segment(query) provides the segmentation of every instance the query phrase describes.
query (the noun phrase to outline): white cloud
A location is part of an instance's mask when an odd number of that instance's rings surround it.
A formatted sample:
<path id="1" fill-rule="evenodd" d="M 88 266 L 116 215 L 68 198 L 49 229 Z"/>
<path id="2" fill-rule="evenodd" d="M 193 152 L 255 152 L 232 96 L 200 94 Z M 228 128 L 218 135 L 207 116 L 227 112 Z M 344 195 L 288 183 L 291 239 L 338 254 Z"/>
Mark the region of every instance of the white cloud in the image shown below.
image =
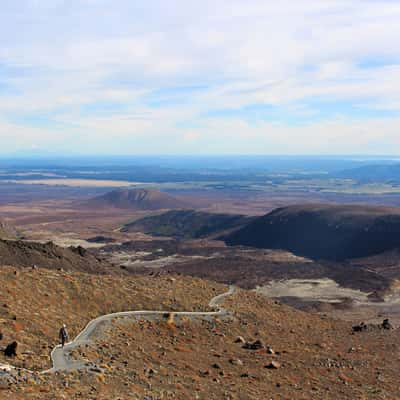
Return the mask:
<path id="1" fill-rule="evenodd" d="M 383 114 L 400 112 L 400 50 L 397 43 L 400 36 L 400 3 L 389 1 L 357 0 L 284 0 L 277 2 L 230 0 L 184 0 L 133 2 L 126 0 L 78 0 L 64 1 L 6 0 L 0 18 L 0 134 L 5 151 L 25 143 L 36 143 L 43 138 L 50 148 L 68 147 L 68 140 L 79 137 L 93 140 L 93 152 L 111 147 L 120 153 L 132 148 L 161 152 L 175 144 L 176 152 L 195 152 L 200 142 L 208 151 L 229 152 L 321 152 L 330 151 L 352 153 L 372 150 L 370 146 L 382 143 L 380 151 L 393 151 L 398 123 L 397 115 Z M 319 112 L 318 104 L 310 104 L 309 98 L 330 100 L 339 104 L 374 110 L 373 117 L 364 118 L 350 110 L 344 115 L 336 111 L 317 120 Z M 251 116 L 239 109 L 256 104 L 264 104 L 282 108 L 280 121 L 266 123 L 267 118 L 251 122 Z M 49 118 L 46 127 L 40 126 L 25 115 Z M 237 110 L 213 119 L 209 115 L 221 109 Z M 99 103 L 121 105 L 108 111 L 95 107 Z M 203 90 L 178 90 L 186 86 L 206 86 Z M 245 140 L 260 140 L 265 146 L 252 145 Z M 292 119 L 301 119 L 301 124 L 292 123 Z M 112 143 L 112 137 L 118 138 L 118 143 Z"/>

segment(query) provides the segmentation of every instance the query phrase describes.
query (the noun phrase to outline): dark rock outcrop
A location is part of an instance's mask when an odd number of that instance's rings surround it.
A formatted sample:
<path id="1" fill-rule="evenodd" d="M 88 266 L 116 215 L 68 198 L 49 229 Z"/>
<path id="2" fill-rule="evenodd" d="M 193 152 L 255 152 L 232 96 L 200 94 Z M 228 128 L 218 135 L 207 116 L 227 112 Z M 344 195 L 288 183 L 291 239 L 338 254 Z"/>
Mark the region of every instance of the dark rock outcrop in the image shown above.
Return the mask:
<path id="1" fill-rule="evenodd" d="M 393 325 L 390 323 L 389 319 L 384 319 L 382 323 L 380 324 L 364 324 L 366 323 L 362 322 L 359 324 L 352 327 L 353 332 L 373 331 L 382 330 L 390 330 L 394 329 Z"/>
<path id="2" fill-rule="evenodd" d="M 251 350 L 255 350 L 264 349 L 265 347 L 265 346 L 261 340 L 257 340 L 253 342 L 246 342 L 242 347 L 245 349 Z"/>
<path id="3" fill-rule="evenodd" d="M 16 357 L 18 354 L 18 342 L 14 341 L 8 345 L 7 346 L 4 351 L 4 355 L 7 357 Z"/>
<path id="4" fill-rule="evenodd" d="M 390 319 L 384 319 L 382 323 L 382 328 L 386 330 L 389 330 L 394 329 L 392 325 L 389 320 Z"/>
<path id="5" fill-rule="evenodd" d="M 89 243 L 105 244 L 112 243 L 116 242 L 117 241 L 113 238 L 104 236 L 99 235 L 101 236 L 96 236 L 86 239 Z"/>
<path id="6" fill-rule="evenodd" d="M 20 241 L 4 240 L 0 240 L 0 265 L 10 265 L 18 267 L 26 267 L 30 268 L 37 267 L 52 269 L 61 269 L 67 271 L 76 271 L 102 273 L 110 272 L 110 264 L 96 257 L 83 248 L 63 248 L 51 242 L 45 243 L 40 243 Z"/>

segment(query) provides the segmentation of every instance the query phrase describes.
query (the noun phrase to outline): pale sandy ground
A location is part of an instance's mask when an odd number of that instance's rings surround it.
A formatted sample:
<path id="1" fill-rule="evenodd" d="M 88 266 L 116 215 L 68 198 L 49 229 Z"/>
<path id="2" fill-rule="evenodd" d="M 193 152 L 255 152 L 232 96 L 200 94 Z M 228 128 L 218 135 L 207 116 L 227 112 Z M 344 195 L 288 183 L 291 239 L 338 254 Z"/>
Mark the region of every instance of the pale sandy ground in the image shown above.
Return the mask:
<path id="1" fill-rule="evenodd" d="M 282 281 L 272 281 L 266 285 L 257 288 L 256 291 L 269 297 L 277 298 L 282 297 L 296 297 L 308 301 L 321 301 L 331 303 L 337 303 L 346 298 L 350 298 L 360 303 L 368 302 L 368 294 L 360 291 L 341 287 L 333 280 L 327 278 L 325 279 L 293 279 Z"/>
<path id="2" fill-rule="evenodd" d="M 42 239 L 26 240 L 29 241 L 42 243 L 46 243 L 50 240 L 55 244 L 61 247 L 69 247 L 71 246 L 76 247 L 80 246 L 86 248 L 99 248 L 104 246 L 104 243 L 92 243 L 85 240 L 72 237 L 68 236 L 68 234 L 63 235 L 51 235 L 51 239 L 46 238 Z M 117 242 L 112 244 L 118 244 Z"/>
<path id="3" fill-rule="evenodd" d="M 346 309 L 332 309 L 328 314 L 336 318 L 359 322 L 363 321 L 367 323 L 380 323 L 385 318 L 390 318 L 391 322 L 396 326 L 400 326 L 400 287 L 394 287 L 391 293 L 385 296 L 384 302 L 371 302 L 368 298 L 368 293 L 357 290 L 342 287 L 330 279 L 326 278 L 324 279 L 294 279 L 282 281 L 272 281 L 268 284 L 254 289 L 259 293 L 271 298 L 295 297 L 302 301 L 319 301 L 327 303 L 339 303 L 345 299 L 349 298 L 353 300 L 353 306 Z"/>

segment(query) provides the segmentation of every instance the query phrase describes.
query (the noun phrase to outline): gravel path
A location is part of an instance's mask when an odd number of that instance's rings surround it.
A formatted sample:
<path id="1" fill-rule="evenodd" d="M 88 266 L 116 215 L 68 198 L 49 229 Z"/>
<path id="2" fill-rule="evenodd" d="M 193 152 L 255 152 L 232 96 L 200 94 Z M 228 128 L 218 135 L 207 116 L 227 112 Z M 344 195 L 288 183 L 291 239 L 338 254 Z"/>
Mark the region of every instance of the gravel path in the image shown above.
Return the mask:
<path id="1" fill-rule="evenodd" d="M 230 286 L 229 291 L 213 298 L 209 303 L 209 307 L 218 309 L 217 311 L 205 312 L 195 312 L 149 311 L 130 311 L 120 312 L 104 315 L 90 321 L 74 340 L 68 343 L 63 347 L 57 345 L 51 353 L 53 367 L 43 373 L 53 373 L 59 371 L 65 371 L 89 368 L 88 364 L 84 362 L 71 360 L 68 353 L 80 346 L 91 342 L 91 338 L 100 324 L 111 322 L 116 318 L 127 317 L 132 317 L 149 320 L 164 320 L 166 315 L 173 314 L 175 318 L 185 317 L 191 319 L 211 319 L 217 317 L 228 316 L 228 311 L 219 306 L 226 297 L 232 295 L 236 290 L 234 286 Z"/>

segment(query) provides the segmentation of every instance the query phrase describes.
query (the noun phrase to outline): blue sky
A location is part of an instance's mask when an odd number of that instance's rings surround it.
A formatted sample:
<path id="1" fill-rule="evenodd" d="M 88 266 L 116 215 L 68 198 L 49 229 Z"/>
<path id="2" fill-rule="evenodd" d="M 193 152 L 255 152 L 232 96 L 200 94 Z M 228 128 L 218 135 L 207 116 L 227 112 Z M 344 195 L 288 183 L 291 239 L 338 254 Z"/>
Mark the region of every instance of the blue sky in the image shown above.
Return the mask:
<path id="1" fill-rule="evenodd" d="M 400 23 L 400 0 L 282 0 L 278 2 L 259 0 L 21 0 L 3 0 L 0 19 L 0 155 L 21 154 L 254 154 L 400 154 Z"/>

